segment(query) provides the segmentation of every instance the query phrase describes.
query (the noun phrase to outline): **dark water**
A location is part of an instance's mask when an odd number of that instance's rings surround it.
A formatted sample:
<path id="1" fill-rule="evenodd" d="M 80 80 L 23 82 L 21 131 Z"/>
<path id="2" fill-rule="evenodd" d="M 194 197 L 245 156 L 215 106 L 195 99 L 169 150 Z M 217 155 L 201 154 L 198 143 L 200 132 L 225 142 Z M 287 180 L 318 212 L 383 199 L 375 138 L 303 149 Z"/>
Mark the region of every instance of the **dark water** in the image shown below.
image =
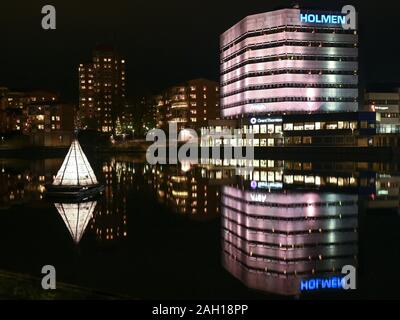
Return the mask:
<path id="1" fill-rule="evenodd" d="M 399 204 L 400 176 L 397 163 L 331 162 L 306 162 L 263 160 L 256 162 L 253 171 L 241 170 L 235 167 L 209 164 L 190 168 L 186 166 L 148 166 L 142 159 L 128 155 L 98 157 L 90 159 L 97 177 L 106 185 L 104 194 L 98 200 L 79 204 L 53 203 L 43 199 L 44 184 L 51 181 L 64 159 L 0 159 L 0 269 L 30 274 L 40 277 L 42 265 L 54 265 L 57 271 L 57 280 L 78 285 L 137 298 L 233 298 L 241 299 L 346 298 L 399 298 L 400 230 Z M 328 289 L 309 292 L 300 292 L 301 279 L 324 278 L 339 274 L 343 265 L 353 265 L 357 271 L 357 290 Z"/>

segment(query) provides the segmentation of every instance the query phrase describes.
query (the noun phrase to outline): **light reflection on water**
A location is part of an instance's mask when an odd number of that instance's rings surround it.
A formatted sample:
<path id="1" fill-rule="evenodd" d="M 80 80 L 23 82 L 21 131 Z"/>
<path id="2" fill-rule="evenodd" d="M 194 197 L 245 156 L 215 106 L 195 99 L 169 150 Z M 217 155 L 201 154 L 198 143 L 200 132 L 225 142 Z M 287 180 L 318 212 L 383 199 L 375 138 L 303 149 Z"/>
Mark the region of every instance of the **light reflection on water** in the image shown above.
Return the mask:
<path id="1" fill-rule="evenodd" d="M 71 241 L 78 245 L 82 242 L 94 240 L 99 246 L 112 244 L 117 248 L 122 248 L 129 238 L 129 225 L 138 223 L 129 209 L 134 193 L 136 201 L 141 194 L 149 195 L 170 213 L 172 220 L 175 215 L 186 217 L 194 224 L 210 222 L 220 224 L 219 243 L 215 243 L 215 247 L 220 247 L 220 263 L 227 272 L 247 287 L 267 293 L 288 296 L 300 296 L 300 279 L 338 274 L 344 264 L 360 267 L 360 221 L 363 215 L 378 212 L 398 214 L 400 179 L 397 164 L 387 163 L 337 162 L 306 162 L 275 160 L 258 160 L 251 171 L 245 170 L 241 171 L 229 164 L 221 165 L 206 163 L 196 167 L 181 166 L 150 166 L 132 156 L 127 155 L 94 160 L 94 169 L 99 180 L 105 184 L 104 194 L 98 199 L 80 204 L 55 203 L 51 204 Z M 49 204 L 43 199 L 44 185 L 52 180 L 63 159 L 49 159 L 30 161 L 18 159 L 2 159 L 0 163 L 0 176 L 1 194 L 0 215 L 20 206 L 31 208 L 49 208 Z M 147 205 L 143 197 L 143 202 L 138 205 L 145 213 Z M 144 229 L 148 228 L 151 236 L 151 226 L 143 225 Z M 146 247 L 146 240 L 139 246 Z"/>

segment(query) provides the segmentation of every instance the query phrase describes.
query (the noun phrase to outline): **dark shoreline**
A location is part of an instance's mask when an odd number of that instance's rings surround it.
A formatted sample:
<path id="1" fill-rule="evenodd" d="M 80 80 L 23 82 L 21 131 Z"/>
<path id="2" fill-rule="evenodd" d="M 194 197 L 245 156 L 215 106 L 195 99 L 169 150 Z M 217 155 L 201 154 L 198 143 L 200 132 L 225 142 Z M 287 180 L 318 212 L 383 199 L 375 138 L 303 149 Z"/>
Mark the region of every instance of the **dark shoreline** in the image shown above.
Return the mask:
<path id="1" fill-rule="evenodd" d="M 254 159 L 274 159 L 297 160 L 344 160 L 391 161 L 400 159 L 400 151 L 398 148 L 384 147 L 337 147 L 292 146 L 288 147 L 254 147 Z M 6 158 L 10 158 L 14 157 L 35 159 L 64 157 L 70 147 L 28 147 L 30 148 L 10 149 L 0 149 L 0 157 Z M 143 156 L 146 152 L 146 146 L 139 148 L 119 148 L 115 147 L 101 148 L 96 148 L 84 147 L 85 152 L 92 155 L 97 154 L 137 154 Z M 210 156 L 212 155 L 212 148 L 208 148 Z M 224 151 L 222 147 L 220 153 L 223 158 Z M 199 157 L 201 154 L 201 150 L 206 148 L 199 148 Z M 243 155 L 245 153 L 243 148 Z"/>

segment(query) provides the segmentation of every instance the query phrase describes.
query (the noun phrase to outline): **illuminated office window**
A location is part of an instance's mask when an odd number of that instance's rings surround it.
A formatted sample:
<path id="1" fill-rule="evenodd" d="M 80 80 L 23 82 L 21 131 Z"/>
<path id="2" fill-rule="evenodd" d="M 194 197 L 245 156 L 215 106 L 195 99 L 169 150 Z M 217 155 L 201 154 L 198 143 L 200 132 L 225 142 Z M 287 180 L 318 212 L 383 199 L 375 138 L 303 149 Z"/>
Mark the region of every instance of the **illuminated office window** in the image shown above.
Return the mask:
<path id="1" fill-rule="evenodd" d="M 263 171 L 261 173 L 260 181 L 267 181 L 267 172 Z"/>
<path id="2" fill-rule="evenodd" d="M 274 132 L 274 126 L 275 128 L 274 124 L 269 124 L 267 128 L 267 130 L 269 134 L 273 134 Z"/>
<path id="3" fill-rule="evenodd" d="M 293 175 L 288 175 L 284 176 L 284 183 L 289 184 L 293 184 L 294 182 L 294 180 Z"/>
<path id="4" fill-rule="evenodd" d="M 268 160 L 267 163 L 268 168 L 274 168 L 275 164 L 275 161 L 273 160 Z"/>
<path id="5" fill-rule="evenodd" d="M 260 133 L 263 134 L 267 133 L 267 126 L 265 125 L 261 125 L 260 128 Z"/>
<path id="6" fill-rule="evenodd" d="M 326 124 L 326 128 L 329 130 L 335 130 L 339 127 L 338 126 L 337 122 L 333 122 L 335 123 L 328 123 Z"/>
<path id="7" fill-rule="evenodd" d="M 300 131 L 304 130 L 304 125 L 301 123 L 297 124 L 294 125 L 294 130 L 296 131 Z"/>
<path id="8" fill-rule="evenodd" d="M 315 126 L 314 123 L 305 123 L 304 128 L 306 130 L 314 130 Z"/>
<path id="9" fill-rule="evenodd" d="M 285 123 L 284 126 L 284 130 L 287 131 L 292 131 L 293 129 L 293 123 Z"/>

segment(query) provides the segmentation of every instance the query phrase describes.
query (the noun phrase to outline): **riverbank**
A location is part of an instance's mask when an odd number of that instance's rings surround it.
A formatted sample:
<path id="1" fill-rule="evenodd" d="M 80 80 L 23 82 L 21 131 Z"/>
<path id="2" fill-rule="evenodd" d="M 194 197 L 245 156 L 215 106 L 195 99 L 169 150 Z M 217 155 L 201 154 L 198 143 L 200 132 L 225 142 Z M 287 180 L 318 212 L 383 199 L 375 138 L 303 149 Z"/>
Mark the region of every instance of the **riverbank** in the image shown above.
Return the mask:
<path id="1" fill-rule="evenodd" d="M 22 274 L 5 271 L 0 270 L 0 300 L 78 300 L 91 300 L 89 299 L 103 300 L 128 299 L 127 297 L 98 291 L 69 284 L 61 283 L 57 282 L 57 288 L 54 290 L 44 290 L 41 286 L 41 279 L 24 274 Z"/>
<path id="2" fill-rule="evenodd" d="M 372 161 L 376 160 L 385 161 L 397 160 L 400 156 L 400 149 L 388 147 L 359 147 L 337 146 L 287 146 L 283 147 L 254 147 L 254 159 L 274 159 L 301 160 L 313 159 L 330 160 L 364 160 Z M 152 142 L 141 141 L 133 141 L 105 146 L 82 145 L 83 149 L 90 154 L 136 154 L 143 158 Z M 0 157 L 18 157 L 41 158 L 64 157 L 70 147 L 27 147 L 25 148 L 0 148 Z M 198 152 L 200 159 L 202 154 L 207 154 L 207 149 L 210 156 L 212 155 L 212 148 L 203 147 L 199 147 Z M 161 146 L 158 150 L 161 154 L 165 153 L 168 157 L 168 147 L 164 151 Z M 223 146 L 220 151 L 221 157 L 225 154 Z M 182 144 L 177 147 L 178 151 Z M 242 153 L 245 154 L 245 148 Z"/>

